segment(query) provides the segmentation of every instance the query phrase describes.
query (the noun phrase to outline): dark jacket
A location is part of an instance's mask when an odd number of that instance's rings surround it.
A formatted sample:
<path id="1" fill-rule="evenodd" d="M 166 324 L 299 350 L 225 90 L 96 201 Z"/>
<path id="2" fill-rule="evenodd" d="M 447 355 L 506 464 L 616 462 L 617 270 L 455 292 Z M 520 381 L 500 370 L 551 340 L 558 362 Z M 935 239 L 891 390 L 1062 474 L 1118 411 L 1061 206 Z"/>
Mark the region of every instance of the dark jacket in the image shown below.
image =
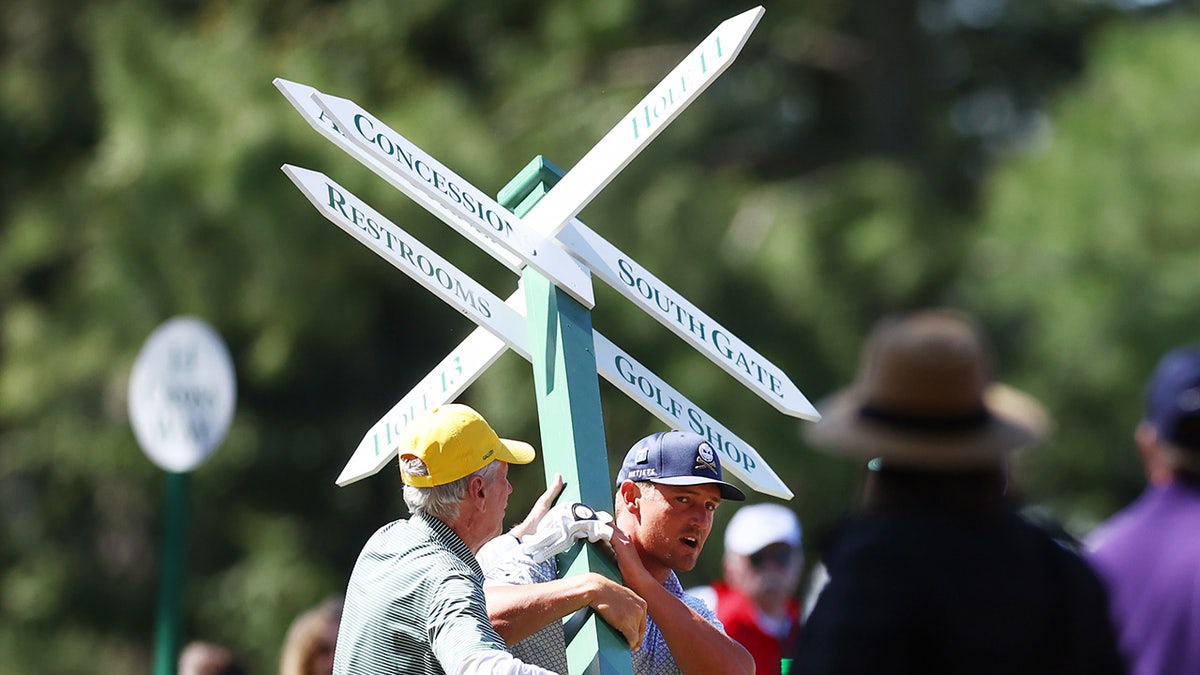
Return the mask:
<path id="1" fill-rule="evenodd" d="M 824 559 L 830 578 L 800 636 L 792 673 L 878 673 L 931 675 L 942 673 L 1026 675 L 1103 674 L 1124 672 L 1107 618 L 1106 597 L 1098 580 L 1079 557 L 999 502 L 994 507 L 951 509 L 919 504 L 859 516 L 842 523 Z"/>

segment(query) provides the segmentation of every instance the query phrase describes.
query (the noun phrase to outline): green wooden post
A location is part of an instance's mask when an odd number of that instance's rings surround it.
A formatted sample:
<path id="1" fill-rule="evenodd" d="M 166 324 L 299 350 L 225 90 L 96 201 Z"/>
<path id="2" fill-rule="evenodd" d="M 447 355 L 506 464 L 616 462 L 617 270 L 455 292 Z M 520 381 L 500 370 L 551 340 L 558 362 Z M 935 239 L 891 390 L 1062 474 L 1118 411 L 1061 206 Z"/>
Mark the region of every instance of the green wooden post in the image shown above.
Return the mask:
<path id="1" fill-rule="evenodd" d="M 523 272 L 530 341 L 542 445 L 542 457 L 548 481 L 555 473 L 562 473 L 566 486 L 560 501 L 580 501 L 601 509 L 612 509 L 614 489 L 609 473 L 590 312 L 530 267 Z M 568 636 L 568 664 L 571 674 L 631 675 L 632 669 L 628 645 L 618 633 L 591 612 L 577 633 Z M 497 202 L 523 217 L 564 173 L 539 155 L 499 192 Z M 620 581 L 616 566 L 593 546 L 578 545 L 558 559 L 561 577 L 593 571 Z"/>
<path id="2" fill-rule="evenodd" d="M 180 607 L 185 581 L 185 565 L 187 557 L 189 474 L 167 471 L 166 476 L 166 487 L 164 529 L 160 563 L 160 580 L 156 629 L 154 675 L 176 675 L 180 646 Z"/>

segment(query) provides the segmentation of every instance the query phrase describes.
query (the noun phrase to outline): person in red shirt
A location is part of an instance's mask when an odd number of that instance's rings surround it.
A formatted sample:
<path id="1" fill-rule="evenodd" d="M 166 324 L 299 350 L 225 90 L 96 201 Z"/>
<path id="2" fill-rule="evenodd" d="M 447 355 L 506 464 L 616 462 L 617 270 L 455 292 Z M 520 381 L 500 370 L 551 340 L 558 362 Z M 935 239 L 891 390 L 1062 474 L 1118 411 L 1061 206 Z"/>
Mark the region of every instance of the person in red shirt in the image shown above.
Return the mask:
<path id="1" fill-rule="evenodd" d="M 708 586 L 687 591 L 706 601 L 715 611 L 727 634 L 751 652 L 759 675 L 780 675 L 782 656 L 790 657 L 800 628 L 800 606 L 796 594 L 804 565 L 801 543 L 802 532 L 797 516 L 789 509 L 774 502 L 743 506 L 732 517 L 725 530 L 723 565 L 723 578 Z"/>

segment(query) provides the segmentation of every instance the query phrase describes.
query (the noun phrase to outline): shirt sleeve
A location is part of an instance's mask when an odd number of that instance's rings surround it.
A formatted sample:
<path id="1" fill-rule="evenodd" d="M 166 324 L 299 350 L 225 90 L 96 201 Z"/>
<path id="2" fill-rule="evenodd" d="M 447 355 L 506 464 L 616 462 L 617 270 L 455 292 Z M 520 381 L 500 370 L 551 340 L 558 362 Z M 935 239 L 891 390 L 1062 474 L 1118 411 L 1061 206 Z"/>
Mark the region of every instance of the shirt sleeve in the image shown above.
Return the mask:
<path id="1" fill-rule="evenodd" d="M 724 626 L 717 616 L 713 608 L 702 598 L 685 592 L 681 597 L 682 601 L 699 615 L 711 624 L 723 632 L 725 632 Z"/>
<path id="2" fill-rule="evenodd" d="M 505 644 L 489 620 L 486 609 L 486 602 L 477 578 L 468 573 L 451 573 L 439 584 L 432 597 L 427 620 L 427 628 L 432 652 L 447 673 L 458 672 L 464 658 L 480 652 L 499 651 L 507 654 Z"/>
<path id="3" fill-rule="evenodd" d="M 705 585 L 684 590 L 688 595 L 699 600 L 704 603 L 707 607 L 715 610 L 717 603 L 717 595 L 715 590 L 710 586 Z M 703 616 L 703 613 L 698 610 L 696 611 Z M 688 606 L 693 606 L 690 602 Z"/>
<path id="4" fill-rule="evenodd" d="M 476 554 L 476 559 L 486 576 L 492 568 L 503 562 L 516 553 L 515 549 L 519 548 L 520 542 L 514 535 L 506 533 L 489 540 Z"/>
<path id="5" fill-rule="evenodd" d="M 552 671 L 524 663 L 505 651 L 488 651 L 486 652 L 475 652 L 469 655 L 460 662 L 454 675 L 555 675 Z"/>
<path id="6" fill-rule="evenodd" d="M 498 549 L 489 553 L 488 565 L 485 569 L 485 585 L 524 585 L 552 581 L 557 578 L 557 565 L 554 557 L 540 563 L 536 561 L 519 546 L 504 546 L 501 550 L 498 544 Z M 515 539 L 507 535 L 501 538 Z"/>

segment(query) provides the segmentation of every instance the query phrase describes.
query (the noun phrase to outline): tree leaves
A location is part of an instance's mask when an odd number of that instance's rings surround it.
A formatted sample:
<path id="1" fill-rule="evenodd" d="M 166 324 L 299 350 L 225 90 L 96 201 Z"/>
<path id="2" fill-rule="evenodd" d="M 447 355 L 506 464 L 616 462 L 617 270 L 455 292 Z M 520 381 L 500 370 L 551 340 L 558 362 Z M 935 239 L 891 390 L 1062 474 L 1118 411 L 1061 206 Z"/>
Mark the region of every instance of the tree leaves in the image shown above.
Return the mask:
<path id="1" fill-rule="evenodd" d="M 171 315 L 195 314 L 215 326 L 232 349 L 240 403 L 230 433 L 213 458 L 194 473 L 185 635 L 227 642 L 269 673 L 290 618 L 342 586 L 360 546 L 376 527 L 405 513 L 391 469 L 345 489 L 331 483 L 365 431 L 473 326 L 321 218 L 278 170 L 286 162 L 325 172 L 500 295 L 514 288 L 512 275 L 308 128 L 270 84 L 277 75 L 354 99 L 480 188 L 493 193 L 537 153 L 568 168 L 730 11 L 720 3 L 432 2 L 265 0 L 244 3 L 112 2 L 79 10 L 73 2 L 16 0 L 4 5 L 0 57 L 0 519 L 0 660 L 18 673 L 146 672 L 152 647 L 163 477 L 138 450 L 124 410 L 130 367 L 146 335 Z M 1129 443 L 1142 381 L 1162 350 L 1199 334 L 1193 290 L 1197 260 L 1197 23 L 1137 20 L 1097 4 L 1008 2 L 984 22 L 955 14 L 960 3 L 815 3 L 770 8 L 739 61 L 582 213 L 583 220 L 780 366 L 814 401 L 851 380 L 867 326 L 887 311 L 931 304 L 951 304 L 979 313 L 996 340 L 1001 376 L 1043 397 L 1059 419 L 1056 443 L 1024 464 L 1027 493 L 1081 524 L 1107 515 L 1142 485 Z M 782 417 L 614 292 L 598 286 L 594 326 L 755 446 L 793 489 L 810 548 L 849 500 L 858 468 L 811 452 L 801 441 L 801 422 Z M 528 363 L 507 354 L 466 395 L 503 434 L 540 443 Z M 611 474 L 629 444 L 662 425 L 610 386 L 601 384 Z M 543 488 L 538 464 L 514 472 L 510 520 L 517 521 Z M 720 570 L 717 535 L 689 581 L 706 582 Z M 892 11 L 912 20 L 890 34 Z M 719 511 L 717 534 L 733 509 Z"/>

